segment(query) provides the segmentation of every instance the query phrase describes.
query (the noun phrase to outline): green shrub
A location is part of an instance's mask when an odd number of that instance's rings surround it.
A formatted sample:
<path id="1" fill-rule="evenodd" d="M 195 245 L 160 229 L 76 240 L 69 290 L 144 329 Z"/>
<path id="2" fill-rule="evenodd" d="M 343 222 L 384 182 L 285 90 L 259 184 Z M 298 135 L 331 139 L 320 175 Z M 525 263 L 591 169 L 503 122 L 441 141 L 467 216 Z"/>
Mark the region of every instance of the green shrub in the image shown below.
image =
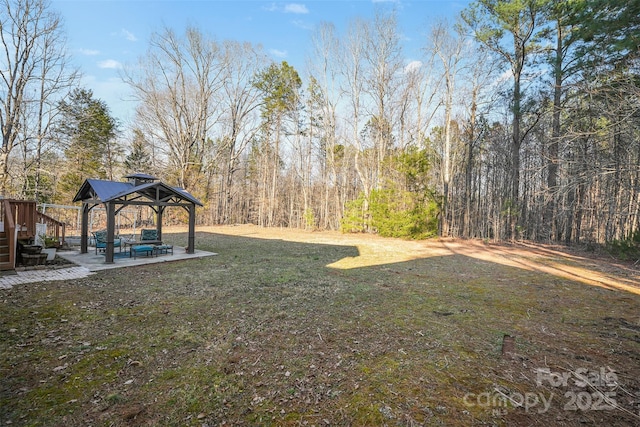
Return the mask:
<path id="1" fill-rule="evenodd" d="M 305 221 L 305 227 L 308 229 L 314 229 L 316 226 L 316 220 L 315 215 L 313 209 L 309 208 L 307 208 L 304 212 L 303 216 Z"/>
<path id="2" fill-rule="evenodd" d="M 640 230 L 637 230 L 630 234 L 628 238 L 620 240 L 614 240 L 607 243 L 607 251 L 614 257 L 625 260 L 634 259 L 640 259 Z"/>
<path id="3" fill-rule="evenodd" d="M 357 199 L 346 204 L 344 216 L 341 223 L 341 231 L 346 232 L 375 232 L 384 237 L 393 237 L 419 239 L 437 236 L 437 221 L 438 207 L 435 201 L 422 199 L 415 193 L 393 189 L 372 190 L 368 203 L 362 192 Z"/>
<path id="4" fill-rule="evenodd" d="M 361 192 L 358 198 L 345 204 L 345 210 L 343 218 L 341 220 L 341 231 L 344 233 L 354 233 L 365 232 L 369 230 L 370 222 L 368 216 L 368 210 L 365 206 L 365 195 Z"/>
<path id="5" fill-rule="evenodd" d="M 391 189 L 386 190 L 377 190 L 372 192 L 370 206 L 372 225 L 376 232 L 382 236 L 419 239 L 437 236 L 437 213 L 438 209 L 436 203 L 432 201 L 423 201 L 416 198 L 416 193 L 398 191 Z"/>
<path id="6" fill-rule="evenodd" d="M 393 153 L 385 161 L 384 166 L 386 170 L 383 188 L 370 191 L 368 199 L 362 191 L 357 199 L 346 203 L 344 215 L 341 222 L 341 231 L 346 232 L 374 232 L 386 237 L 394 237 L 420 239 L 436 236 L 438 231 L 438 224 L 439 204 L 430 187 L 430 179 L 429 172 L 430 168 L 429 157 L 425 150 L 414 147 L 410 147 L 404 150 Z"/>

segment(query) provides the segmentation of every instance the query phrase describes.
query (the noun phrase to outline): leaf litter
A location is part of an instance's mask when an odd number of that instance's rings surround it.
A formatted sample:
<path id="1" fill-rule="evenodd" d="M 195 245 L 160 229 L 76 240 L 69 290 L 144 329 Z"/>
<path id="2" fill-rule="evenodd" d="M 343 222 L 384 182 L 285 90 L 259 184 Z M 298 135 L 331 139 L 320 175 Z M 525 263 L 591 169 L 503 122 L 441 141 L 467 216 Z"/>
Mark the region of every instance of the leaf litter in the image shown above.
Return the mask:
<path id="1" fill-rule="evenodd" d="M 434 240 L 415 242 L 361 235 L 227 226 L 198 229 L 197 247 L 220 255 L 205 259 L 105 271 L 80 280 L 19 285 L 1 293 L 0 328 L 3 386 L 0 395 L 0 422 L 18 425 L 117 426 L 142 425 L 347 425 L 351 426 L 484 425 L 638 425 L 640 421 L 640 282 L 633 266 L 562 248 L 525 244 L 501 245 L 475 241 Z M 176 244 L 186 244 L 186 231 L 176 228 L 164 232 Z"/>

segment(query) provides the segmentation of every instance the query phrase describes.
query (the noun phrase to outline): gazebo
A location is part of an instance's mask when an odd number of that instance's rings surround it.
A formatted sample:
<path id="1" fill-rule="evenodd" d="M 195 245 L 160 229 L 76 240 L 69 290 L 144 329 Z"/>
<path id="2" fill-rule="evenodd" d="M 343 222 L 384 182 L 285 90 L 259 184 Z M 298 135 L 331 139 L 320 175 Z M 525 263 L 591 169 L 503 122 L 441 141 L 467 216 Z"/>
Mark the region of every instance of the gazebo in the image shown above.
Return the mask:
<path id="1" fill-rule="evenodd" d="M 73 202 L 82 201 L 81 242 L 81 253 L 88 253 L 88 225 L 89 213 L 95 206 L 104 205 L 106 213 L 107 225 L 106 229 L 107 233 L 105 255 L 105 263 L 114 263 L 114 255 L 115 218 L 117 213 L 127 205 L 148 206 L 156 213 L 158 238 L 162 239 L 162 220 L 164 211 L 167 207 L 174 206 L 181 207 L 189 212 L 188 242 L 186 252 L 192 255 L 195 251 L 195 207 L 204 205 L 184 189 L 170 186 L 161 182 L 157 178 L 147 174 L 136 173 L 126 176 L 129 181 L 123 182 L 93 179 L 86 179 L 74 198 Z"/>

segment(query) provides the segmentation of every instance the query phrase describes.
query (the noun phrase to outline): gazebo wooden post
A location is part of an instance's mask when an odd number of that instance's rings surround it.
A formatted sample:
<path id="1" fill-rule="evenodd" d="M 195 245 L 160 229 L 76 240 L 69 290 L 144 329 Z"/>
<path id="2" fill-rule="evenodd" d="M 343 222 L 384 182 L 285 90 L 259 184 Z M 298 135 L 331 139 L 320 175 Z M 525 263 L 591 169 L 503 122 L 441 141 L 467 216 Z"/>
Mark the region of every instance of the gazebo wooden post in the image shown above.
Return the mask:
<path id="1" fill-rule="evenodd" d="M 81 253 L 84 254 L 88 252 L 88 229 L 89 207 L 88 203 L 83 203 L 82 209 L 81 230 Z"/>
<path id="2" fill-rule="evenodd" d="M 158 240 L 162 240 L 162 230 L 163 218 L 164 206 L 159 206 L 157 210 L 157 230 Z"/>
<path id="3" fill-rule="evenodd" d="M 196 216 L 195 215 L 196 206 L 193 203 L 188 206 L 189 216 L 188 239 L 188 244 L 186 252 L 189 254 L 194 254 L 195 250 L 195 220 Z"/>
<path id="4" fill-rule="evenodd" d="M 105 203 L 105 207 L 107 220 L 107 234 L 106 238 L 105 259 L 105 263 L 110 264 L 114 262 L 114 245 L 115 223 L 115 206 L 113 202 Z"/>

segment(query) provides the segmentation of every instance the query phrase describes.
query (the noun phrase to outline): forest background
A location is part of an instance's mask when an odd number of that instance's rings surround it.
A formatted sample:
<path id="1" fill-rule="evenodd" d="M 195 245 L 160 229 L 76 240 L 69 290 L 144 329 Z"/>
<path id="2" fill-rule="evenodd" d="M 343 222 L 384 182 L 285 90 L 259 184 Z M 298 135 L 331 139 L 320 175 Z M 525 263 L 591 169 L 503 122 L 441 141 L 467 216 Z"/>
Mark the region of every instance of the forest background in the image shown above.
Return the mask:
<path id="1" fill-rule="evenodd" d="M 201 28 L 162 28 L 153 34 L 146 54 L 121 74 L 138 101 L 134 121 L 126 129 L 110 113 L 109 106 L 82 85 L 65 46 L 64 27 L 60 16 L 46 0 L 1 0 L 2 48 L 0 92 L 1 110 L 0 191 L 4 196 L 68 206 L 85 178 L 118 180 L 133 172 L 147 173 L 192 193 L 206 205 L 197 213 L 200 225 L 250 223 L 263 226 L 371 232 L 387 236 L 421 238 L 436 236 L 493 239 L 527 239 L 547 242 L 604 244 L 625 250 L 640 244 L 640 2 L 611 0 L 475 0 L 452 22 L 434 22 L 424 42 L 423 59 L 406 64 L 395 12 L 381 8 L 372 20 L 354 19 L 342 35 L 329 22 L 315 28 L 306 71 L 270 59 L 258 45 L 231 40 L 218 41 Z M 179 211 L 166 218 L 181 221 Z"/>

